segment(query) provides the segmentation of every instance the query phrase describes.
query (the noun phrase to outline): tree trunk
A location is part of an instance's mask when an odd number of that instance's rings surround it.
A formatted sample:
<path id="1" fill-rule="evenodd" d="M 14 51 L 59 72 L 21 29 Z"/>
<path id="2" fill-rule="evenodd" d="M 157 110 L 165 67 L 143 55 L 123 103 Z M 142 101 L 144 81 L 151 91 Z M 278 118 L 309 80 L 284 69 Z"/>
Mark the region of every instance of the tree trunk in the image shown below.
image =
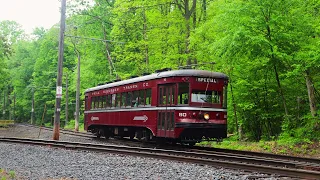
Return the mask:
<path id="1" fill-rule="evenodd" d="M 235 101 L 234 95 L 233 92 L 233 88 L 231 78 L 230 78 L 229 82 L 231 94 L 233 109 L 233 110 L 235 121 L 236 130 L 239 135 L 239 139 L 241 140 L 243 136 L 242 137 L 242 133 L 241 135 L 242 131 L 239 131 L 239 126 L 237 114 L 237 107 Z"/>
<path id="2" fill-rule="evenodd" d="M 207 11 L 206 13 L 207 9 L 207 4 L 206 0 L 203 0 L 202 9 L 203 7 L 203 20 L 206 21 L 207 15 Z"/>
<path id="3" fill-rule="evenodd" d="M 145 63 L 148 68 L 149 60 L 148 52 L 148 48 L 147 39 L 148 41 L 147 34 L 147 21 L 145 11 L 143 11 L 144 24 L 143 25 L 143 34 L 145 46 Z"/>
<path id="4" fill-rule="evenodd" d="M 195 29 L 197 24 L 197 15 L 196 10 L 193 12 L 193 29 Z M 195 10 L 196 8 L 196 1 L 193 1 L 193 6 L 195 6 Z"/>
<path id="5" fill-rule="evenodd" d="M 275 74 L 278 87 L 279 92 L 283 102 L 284 112 L 285 110 L 285 115 L 288 116 L 288 112 L 286 103 L 286 99 L 285 99 L 283 91 L 281 85 L 277 68 L 276 63 L 276 59 L 273 54 L 274 52 L 272 45 L 270 44 L 270 49 L 272 53 L 271 57 L 271 61 L 273 64 L 273 66 Z M 272 42 L 271 33 L 271 29 L 269 25 L 266 26 L 267 34 L 267 38 L 270 42 L 271 43 Z M 270 14 L 267 14 L 269 15 L 265 17 L 266 21 L 266 23 L 269 23 L 270 19 Z"/>
<path id="6" fill-rule="evenodd" d="M 177 2 L 179 1 L 177 0 L 175 1 L 178 7 L 182 13 L 182 14 L 185 19 L 186 34 L 185 37 L 185 53 L 187 58 L 186 59 L 186 64 L 190 69 L 192 62 L 191 64 L 190 49 L 190 19 L 192 15 L 195 11 L 196 7 L 196 0 L 192 0 L 192 5 L 190 9 L 189 8 L 189 0 L 182 0 L 181 2 Z"/>
<path id="7" fill-rule="evenodd" d="M 310 76 L 309 70 L 306 70 L 305 73 L 306 84 L 308 92 L 309 103 L 311 115 L 314 117 L 316 116 L 317 110 L 316 106 L 315 91 L 312 81 L 311 77 Z"/>
<path id="8" fill-rule="evenodd" d="M 288 116 L 288 112 L 286 103 L 286 99 L 285 99 L 283 91 L 281 85 L 277 69 L 276 65 L 274 65 L 274 69 L 276 77 L 276 79 L 280 95 L 282 99 L 285 112 L 285 115 Z"/>
<path id="9" fill-rule="evenodd" d="M 186 28 L 185 43 L 185 53 L 187 57 L 187 66 L 189 66 L 191 67 L 192 62 L 191 64 L 190 49 L 189 50 L 190 46 L 190 16 L 185 15 L 185 24 Z M 188 8 L 188 4 L 186 4 L 186 9 L 185 7 L 186 14 L 189 9 Z M 188 0 L 185 1 L 188 2 Z"/>
<path id="10" fill-rule="evenodd" d="M 113 65 L 111 57 L 108 48 L 109 50 L 108 45 L 108 44 L 109 43 L 105 42 L 106 56 L 107 59 L 109 63 L 109 73 L 111 77 L 112 75 Z M 107 40 L 107 35 L 106 30 L 104 25 L 102 25 L 104 36 L 104 40 Z"/>

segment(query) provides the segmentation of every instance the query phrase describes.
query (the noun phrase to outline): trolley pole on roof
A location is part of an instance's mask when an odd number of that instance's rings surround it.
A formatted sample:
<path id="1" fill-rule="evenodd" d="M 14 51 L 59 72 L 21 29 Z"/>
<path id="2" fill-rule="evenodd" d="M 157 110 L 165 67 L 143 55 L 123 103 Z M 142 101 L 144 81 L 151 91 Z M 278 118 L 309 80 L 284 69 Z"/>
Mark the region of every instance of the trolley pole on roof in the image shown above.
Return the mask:
<path id="1" fill-rule="evenodd" d="M 58 63 L 57 83 L 56 84 L 56 97 L 55 110 L 54 123 L 54 127 L 53 140 L 59 140 L 60 120 L 61 105 L 62 89 L 62 80 L 63 68 L 62 70 L 63 64 L 64 44 L 65 21 L 66 5 L 66 0 L 61 0 L 61 12 L 60 29 L 59 44 Z"/>

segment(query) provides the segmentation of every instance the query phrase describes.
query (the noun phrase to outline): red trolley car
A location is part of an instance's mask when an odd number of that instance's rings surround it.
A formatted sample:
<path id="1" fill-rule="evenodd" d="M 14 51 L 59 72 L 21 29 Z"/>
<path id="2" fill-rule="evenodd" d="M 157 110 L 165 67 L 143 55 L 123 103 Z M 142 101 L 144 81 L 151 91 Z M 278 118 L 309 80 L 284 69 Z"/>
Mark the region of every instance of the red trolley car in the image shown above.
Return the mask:
<path id="1" fill-rule="evenodd" d="M 218 140 L 227 136 L 227 111 L 226 107 L 228 78 L 225 74 L 201 70 L 181 70 L 165 71 L 121 81 L 110 83 L 87 89 L 85 92 L 85 130 L 93 133 L 99 137 L 104 136 L 107 138 L 115 136 L 143 139 L 148 140 L 156 138 L 169 141 L 193 144 L 204 139 L 209 140 Z"/>

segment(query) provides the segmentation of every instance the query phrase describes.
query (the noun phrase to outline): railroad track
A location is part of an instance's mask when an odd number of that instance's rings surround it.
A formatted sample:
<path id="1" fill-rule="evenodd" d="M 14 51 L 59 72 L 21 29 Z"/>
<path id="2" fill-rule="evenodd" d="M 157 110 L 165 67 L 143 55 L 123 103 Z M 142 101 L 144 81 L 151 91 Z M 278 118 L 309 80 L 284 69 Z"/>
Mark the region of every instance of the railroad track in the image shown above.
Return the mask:
<path id="1" fill-rule="evenodd" d="M 311 162 L 297 161 L 299 162 L 287 160 L 267 158 L 263 157 L 259 158 L 260 157 L 237 156 L 233 153 L 232 155 L 203 152 L 198 152 L 178 150 L 159 149 L 139 147 L 122 146 L 116 145 L 97 144 L 74 142 L 60 141 L 36 139 L 28 139 L 16 138 L 0 137 L 0 141 L 4 142 L 15 143 L 33 144 L 35 145 L 59 147 L 68 149 L 81 150 L 94 151 L 112 153 L 133 155 L 156 158 L 201 164 L 213 166 L 217 166 L 235 169 L 240 169 L 265 173 L 270 174 L 274 174 L 291 177 L 310 179 L 320 179 L 320 172 L 317 168 L 319 164 L 315 164 Z M 309 169 L 301 168 L 303 167 L 315 167 Z"/>
<path id="2" fill-rule="evenodd" d="M 96 138 L 96 136 L 95 136 L 91 133 L 83 132 L 71 131 L 73 130 L 60 129 L 60 133 L 70 135 L 79 136 L 89 138 Z M 53 128 L 46 127 L 40 126 L 42 127 L 29 124 L 15 124 L 15 126 L 23 126 L 35 128 L 43 130 L 53 131 Z"/>
<path id="3" fill-rule="evenodd" d="M 273 165 L 281 165 L 289 167 L 293 167 L 299 169 L 311 170 L 320 171 L 320 159 L 311 158 L 307 158 L 292 156 L 274 154 L 268 153 L 264 153 L 248 151 L 235 150 L 216 148 L 197 146 L 169 145 L 171 144 L 157 144 L 154 142 L 143 142 L 136 140 L 130 140 L 125 138 L 121 139 L 108 139 L 108 140 L 96 138 L 95 140 L 98 141 L 111 143 L 116 145 L 142 147 L 149 148 L 153 148 L 179 151 L 196 152 L 215 155 L 219 157 L 223 160 L 225 156 L 227 161 L 229 157 L 234 157 L 233 161 L 234 160 L 239 159 L 240 163 L 243 158 L 246 158 L 253 163 L 259 163 L 259 159 L 264 159 L 266 164 Z"/>
<path id="4" fill-rule="evenodd" d="M 296 163 L 296 167 L 298 168 L 305 169 L 313 169 L 319 171 L 320 171 L 320 159 L 291 156 L 274 154 L 268 153 L 264 153 L 248 151 L 233 150 L 227 149 L 213 148 L 207 147 L 196 146 L 192 147 L 184 147 L 191 150 L 190 151 L 196 152 L 213 153 L 219 154 L 222 155 L 235 155 L 243 157 L 252 157 L 263 158 L 267 160 L 280 160 L 283 162 L 289 162 Z"/>

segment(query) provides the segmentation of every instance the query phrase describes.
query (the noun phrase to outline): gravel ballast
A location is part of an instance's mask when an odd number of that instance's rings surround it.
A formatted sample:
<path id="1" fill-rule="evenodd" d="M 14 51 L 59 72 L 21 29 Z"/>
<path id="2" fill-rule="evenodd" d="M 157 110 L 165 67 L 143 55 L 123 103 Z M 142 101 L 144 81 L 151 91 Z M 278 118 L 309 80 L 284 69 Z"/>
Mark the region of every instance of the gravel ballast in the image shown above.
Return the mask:
<path id="1" fill-rule="evenodd" d="M 227 169 L 173 161 L 124 155 L 111 154 L 105 153 L 69 150 L 44 146 L 37 146 L 18 144 L 4 143 L 0 142 L 0 168 L 5 169 L 7 172 L 11 170 L 15 171 L 16 179 L 154 179 L 158 180 L 169 179 L 233 179 L 279 179 L 281 178 L 256 173 L 244 172 L 236 170 Z M 31 128 L 27 131 L 23 130 L 32 136 Z M 73 136 L 67 138 L 63 136 L 64 140 L 71 140 Z M 0 136 L 4 136 L 5 132 L 0 130 Z M 81 137 L 76 137 L 73 141 L 77 141 Z M 7 130 L 7 138 L 10 133 Z M 17 130 L 22 128 L 15 127 Z M 49 138 L 53 137 L 48 135 Z"/>

